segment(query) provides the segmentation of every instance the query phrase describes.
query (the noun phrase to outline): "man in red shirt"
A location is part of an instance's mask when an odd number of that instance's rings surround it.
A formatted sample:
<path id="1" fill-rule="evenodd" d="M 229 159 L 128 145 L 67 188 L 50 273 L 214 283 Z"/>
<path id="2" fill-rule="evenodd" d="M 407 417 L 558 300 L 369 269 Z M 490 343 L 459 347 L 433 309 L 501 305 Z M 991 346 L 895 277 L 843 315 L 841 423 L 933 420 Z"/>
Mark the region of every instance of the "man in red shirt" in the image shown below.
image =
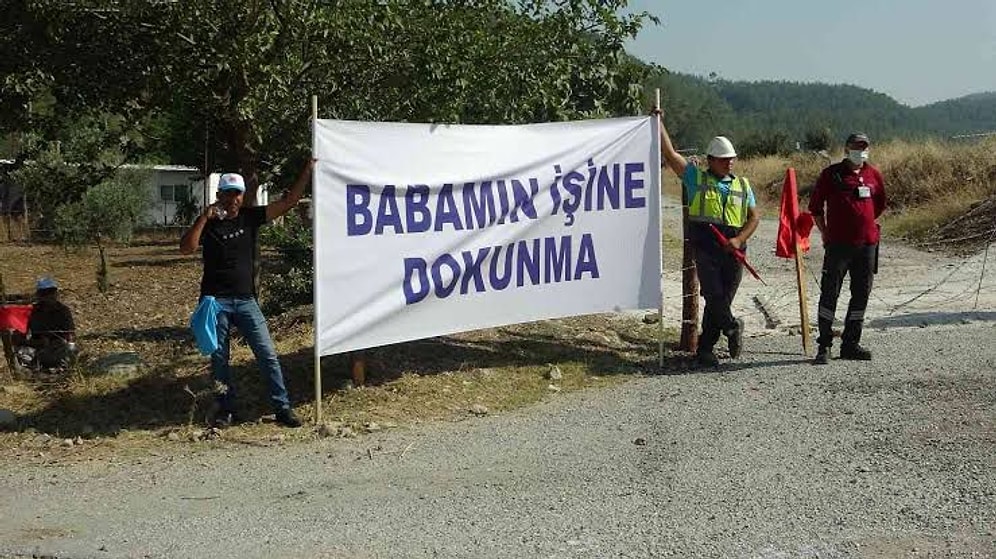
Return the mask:
<path id="1" fill-rule="evenodd" d="M 846 139 L 846 153 L 843 161 L 829 166 L 822 171 L 810 199 L 809 208 L 821 233 L 825 250 L 821 281 L 821 293 L 818 311 L 819 336 L 817 340 L 819 348 L 813 364 L 827 364 L 833 340 L 832 327 L 844 276 L 850 274 L 850 298 L 842 335 L 840 355 L 842 359 L 871 360 L 871 352 L 860 345 L 864 316 L 877 267 L 878 244 L 880 239 L 879 225 L 875 222 L 885 209 L 886 197 L 883 178 L 879 170 L 867 162 L 870 141 L 865 133 L 853 133 Z"/>

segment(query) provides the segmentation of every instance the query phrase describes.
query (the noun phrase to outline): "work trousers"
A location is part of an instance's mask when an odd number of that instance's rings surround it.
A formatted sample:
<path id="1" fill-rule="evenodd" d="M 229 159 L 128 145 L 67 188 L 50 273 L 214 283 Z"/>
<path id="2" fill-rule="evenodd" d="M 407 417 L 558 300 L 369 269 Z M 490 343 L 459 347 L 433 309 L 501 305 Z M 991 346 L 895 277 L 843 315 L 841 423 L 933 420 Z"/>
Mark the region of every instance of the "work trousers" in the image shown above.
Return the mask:
<path id="1" fill-rule="evenodd" d="M 845 275 L 850 275 L 850 297 L 841 340 L 842 346 L 855 346 L 860 342 L 865 314 L 870 293 L 872 288 L 877 256 L 877 244 L 857 246 L 838 244 L 830 244 L 825 247 L 825 252 L 820 286 L 821 290 L 818 311 L 819 336 L 817 342 L 819 346 L 828 348 L 832 346 L 833 338 L 833 326 L 837 304 Z"/>
<path id="2" fill-rule="evenodd" d="M 731 306 L 742 279 L 743 268 L 741 264 L 733 255 L 718 248 L 698 246 L 696 250 L 696 265 L 701 293 L 705 301 L 705 306 L 703 314 L 702 331 L 698 344 L 699 352 L 711 351 L 723 333 L 731 337 L 736 331 L 738 325 L 732 313 Z"/>

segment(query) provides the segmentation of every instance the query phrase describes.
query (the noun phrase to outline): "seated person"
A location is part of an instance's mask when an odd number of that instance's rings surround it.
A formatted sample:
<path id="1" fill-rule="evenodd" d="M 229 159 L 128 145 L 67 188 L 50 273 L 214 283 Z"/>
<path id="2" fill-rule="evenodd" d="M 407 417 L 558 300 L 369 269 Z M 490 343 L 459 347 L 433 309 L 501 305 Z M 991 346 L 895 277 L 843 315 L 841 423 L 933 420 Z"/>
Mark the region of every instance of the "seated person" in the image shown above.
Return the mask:
<path id="1" fill-rule="evenodd" d="M 38 280 L 36 287 L 36 301 L 33 306 L 28 325 L 27 345 L 35 350 L 33 364 L 36 368 L 49 369 L 63 369 L 71 365 L 76 353 L 75 340 L 75 326 L 71 310 L 58 299 L 58 287 L 54 279 L 47 276 Z"/>

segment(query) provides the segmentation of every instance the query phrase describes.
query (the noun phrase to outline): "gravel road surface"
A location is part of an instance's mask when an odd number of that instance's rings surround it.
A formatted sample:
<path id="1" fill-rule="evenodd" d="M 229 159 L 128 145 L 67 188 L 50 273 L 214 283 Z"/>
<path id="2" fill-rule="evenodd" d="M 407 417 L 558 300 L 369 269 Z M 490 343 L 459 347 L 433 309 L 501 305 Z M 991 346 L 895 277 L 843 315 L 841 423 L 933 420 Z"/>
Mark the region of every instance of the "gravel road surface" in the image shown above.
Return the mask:
<path id="1" fill-rule="evenodd" d="M 833 558 L 996 557 L 996 304 L 992 271 L 982 274 L 982 255 L 966 261 L 886 243 L 864 340 L 876 355 L 870 363 L 835 360 L 823 367 L 810 366 L 789 326 L 798 320 L 793 265 L 755 248 L 751 255 L 770 286 L 745 279 L 736 310 L 749 319 L 745 355 L 719 369 L 642 377 L 615 388 L 553 395 L 540 405 L 510 413 L 388 430 L 354 439 L 325 439 L 310 443 L 48 466 L 8 464 L 0 476 L 0 557 L 106 558 L 135 557 L 323 557 L 327 558 L 504 557 L 588 558 L 725 557 L 752 559 Z M 771 328 L 754 301 L 758 295 L 784 316 L 781 324 Z M 766 220 L 754 246 L 773 247 L 774 223 Z M 816 283 L 810 289 L 811 316 L 815 317 Z M 681 307 L 679 298 L 669 299 L 668 316 Z M 819 249 L 810 258 L 818 278 Z M 668 275 L 672 294 L 676 271 Z"/>

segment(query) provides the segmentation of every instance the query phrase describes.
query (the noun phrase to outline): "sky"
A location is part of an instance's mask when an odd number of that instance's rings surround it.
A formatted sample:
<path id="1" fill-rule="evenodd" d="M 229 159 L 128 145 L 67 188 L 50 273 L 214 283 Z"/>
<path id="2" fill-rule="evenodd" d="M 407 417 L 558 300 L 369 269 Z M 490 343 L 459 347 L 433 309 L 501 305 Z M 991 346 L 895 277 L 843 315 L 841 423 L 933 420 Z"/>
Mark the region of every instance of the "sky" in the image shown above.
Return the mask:
<path id="1" fill-rule="evenodd" d="M 855 85 L 883 93 L 906 105 L 917 106 L 979 92 L 996 91 L 996 0 L 840 0 L 833 2 L 801 0 L 630 0 L 628 11 L 647 11 L 661 18 L 661 25 L 648 24 L 627 47 L 628 52 L 647 62 L 655 62 L 673 71 L 706 76 L 713 72 L 728 80 L 780 80 Z"/>

